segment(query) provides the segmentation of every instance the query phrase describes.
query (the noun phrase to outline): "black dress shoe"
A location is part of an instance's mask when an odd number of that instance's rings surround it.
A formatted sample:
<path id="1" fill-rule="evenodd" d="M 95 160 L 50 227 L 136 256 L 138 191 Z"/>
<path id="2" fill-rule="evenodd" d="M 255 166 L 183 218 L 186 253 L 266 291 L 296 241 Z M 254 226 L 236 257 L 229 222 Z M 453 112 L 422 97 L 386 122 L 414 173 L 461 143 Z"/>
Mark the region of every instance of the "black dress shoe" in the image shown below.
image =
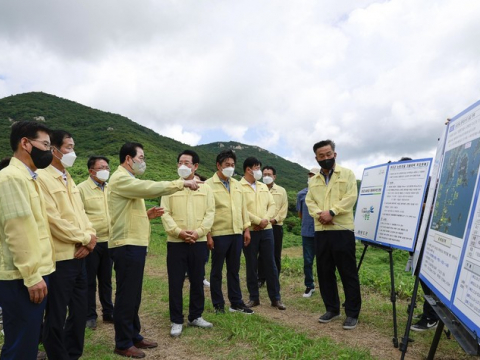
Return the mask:
<path id="1" fill-rule="evenodd" d="M 103 322 L 108 323 L 114 323 L 114 320 L 113 315 L 109 314 L 105 315 L 103 315 Z"/>
<path id="2" fill-rule="evenodd" d="M 252 300 L 248 301 L 246 304 L 245 303 L 246 307 L 250 308 L 255 307 L 260 305 L 260 304 L 259 300 Z"/>
<path id="3" fill-rule="evenodd" d="M 134 346 L 130 347 L 130 348 L 123 350 L 115 348 L 114 351 L 115 354 L 126 357 L 135 358 L 143 358 L 145 357 L 145 353 Z"/>
<path id="4" fill-rule="evenodd" d="M 279 300 L 274 300 L 276 301 L 272 301 L 271 306 L 274 307 L 275 307 L 280 310 L 286 310 L 286 306 Z"/>

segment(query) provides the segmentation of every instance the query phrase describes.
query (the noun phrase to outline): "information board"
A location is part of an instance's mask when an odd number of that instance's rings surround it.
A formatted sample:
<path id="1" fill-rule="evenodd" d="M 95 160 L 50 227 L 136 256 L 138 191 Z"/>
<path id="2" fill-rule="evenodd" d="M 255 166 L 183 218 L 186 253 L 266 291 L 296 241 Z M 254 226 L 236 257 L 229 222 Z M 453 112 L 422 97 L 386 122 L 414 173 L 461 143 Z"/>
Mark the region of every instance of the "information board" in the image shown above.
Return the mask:
<path id="1" fill-rule="evenodd" d="M 480 102 L 477 102 L 451 120 L 447 129 L 443 156 L 431 221 L 429 225 L 420 272 L 420 277 L 465 326 L 474 333 L 480 333 L 480 209 L 478 202 L 479 189 L 480 143 Z"/>
<path id="2" fill-rule="evenodd" d="M 443 161 L 444 147 L 447 127 L 446 126 L 438 141 L 436 153 L 434 160 L 429 183 L 429 189 L 425 203 L 424 212 L 419 232 L 417 238 L 413 260 L 412 275 L 418 274 L 417 269 L 421 250 L 430 221 L 430 215 L 436 193 L 436 190 L 438 182 L 440 167 Z"/>
<path id="3" fill-rule="evenodd" d="M 379 215 L 379 210 L 381 207 L 382 196 L 384 188 L 388 165 L 386 164 L 364 169 L 362 180 L 357 203 L 355 219 L 355 234 L 357 238 L 369 241 L 375 241 Z"/>
<path id="4" fill-rule="evenodd" d="M 376 165 L 364 170 L 357 205 L 355 219 L 355 234 L 358 239 L 368 241 L 395 248 L 411 251 L 415 248 L 415 242 L 432 160 L 431 158 Z"/>

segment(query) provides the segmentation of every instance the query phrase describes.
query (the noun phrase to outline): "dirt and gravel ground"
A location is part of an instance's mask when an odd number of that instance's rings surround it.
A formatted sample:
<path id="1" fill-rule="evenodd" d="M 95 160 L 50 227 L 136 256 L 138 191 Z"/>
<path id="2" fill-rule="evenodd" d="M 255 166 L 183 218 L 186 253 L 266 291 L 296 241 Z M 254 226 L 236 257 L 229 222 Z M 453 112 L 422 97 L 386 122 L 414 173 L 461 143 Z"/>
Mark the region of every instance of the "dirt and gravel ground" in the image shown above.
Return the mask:
<path id="1" fill-rule="evenodd" d="M 319 304 L 317 313 L 296 308 L 288 305 L 293 302 L 293 298 L 301 296 L 295 288 L 287 285 L 282 288 L 282 298 L 287 307 L 287 311 L 280 311 L 271 307 L 268 301 L 264 301 L 261 305 L 255 308 L 255 316 L 261 316 L 306 334 L 312 339 L 326 337 L 343 346 L 369 349 L 372 356 L 379 359 L 400 359 L 401 352 L 392 345 L 393 327 L 391 333 L 385 334 L 385 330 L 380 331 L 372 324 L 367 321 L 360 321 L 356 329 L 351 331 L 345 331 L 342 327 L 342 320 L 335 320 L 328 324 L 318 324 L 318 319 L 321 309 L 321 301 L 317 291 L 311 299 Z M 145 337 L 159 342 L 158 348 L 146 350 L 148 359 L 201 359 L 219 358 L 220 353 L 213 356 L 197 353 L 185 339 L 179 338 L 173 338 L 169 337 L 170 323 L 163 317 L 149 314 L 141 309 L 142 333 Z M 112 352 L 114 341 L 113 325 L 103 324 L 100 319 L 94 335 L 95 341 L 105 344 L 112 344 Z M 428 347 L 415 341 L 414 345 L 409 345 L 406 359 L 413 360 L 424 359 L 428 352 Z M 163 269 L 153 268 L 147 265 L 146 276 L 151 277 L 158 277 L 166 280 L 166 273 Z M 437 351 L 436 359 L 466 359 L 465 353 L 458 346 L 458 354 L 451 356 L 442 355 L 441 351 Z M 365 302 L 385 301 L 377 293 L 364 291 L 362 295 Z M 200 329 L 188 329 L 189 333 L 196 331 L 206 340 L 213 337 L 210 332 Z M 398 331 L 398 339 L 400 343 L 405 329 L 399 326 Z M 298 256 L 296 248 L 289 251 L 287 248 L 286 254 L 293 256 Z M 391 312 L 388 308 L 388 314 L 384 315 L 391 325 Z M 210 302 L 210 295 L 206 287 L 206 302 Z M 404 300 L 402 304 L 397 303 L 397 308 L 407 306 Z M 249 359 L 249 352 L 246 348 L 244 359 Z M 184 292 L 188 294 L 188 282 L 186 282 Z M 209 314 L 208 319 L 214 320 L 213 314 Z M 403 313 L 401 317 L 407 317 Z"/>

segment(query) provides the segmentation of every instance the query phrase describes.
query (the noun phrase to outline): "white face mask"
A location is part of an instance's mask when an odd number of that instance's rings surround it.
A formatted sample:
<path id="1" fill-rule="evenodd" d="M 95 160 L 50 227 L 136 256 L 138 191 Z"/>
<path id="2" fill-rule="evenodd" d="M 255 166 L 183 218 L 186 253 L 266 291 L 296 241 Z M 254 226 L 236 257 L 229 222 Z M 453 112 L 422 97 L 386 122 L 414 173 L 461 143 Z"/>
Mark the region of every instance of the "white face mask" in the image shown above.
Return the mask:
<path id="1" fill-rule="evenodd" d="M 263 179 L 263 183 L 267 184 L 268 185 L 272 183 L 273 182 L 273 178 L 269 176 L 264 176 Z"/>
<path id="2" fill-rule="evenodd" d="M 177 170 L 177 172 L 180 177 L 184 179 L 189 177 L 191 175 L 192 171 L 190 168 L 184 165 L 181 165 Z"/>
<path id="3" fill-rule="evenodd" d="M 234 167 L 229 167 L 222 169 L 222 173 L 225 177 L 229 178 L 233 176 L 234 172 Z"/>
<path id="4" fill-rule="evenodd" d="M 146 169 L 146 163 L 144 162 L 135 162 L 132 158 L 133 163 L 131 167 L 132 167 L 133 173 L 136 175 L 143 175 Z"/>
<path id="5" fill-rule="evenodd" d="M 77 156 L 76 156 L 75 152 L 69 152 L 71 153 L 63 154 L 63 156 L 60 160 L 61 164 L 66 168 L 72 167 L 74 163 Z"/>
<path id="6" fill-rule="evenodd" d="M 307 184 L 309 184 L 311 180 L 311 178 L 310 176 L 307 180 Z"/>
<path id="7" fill-rule="evenodd" d="M 110 172 L 107 170 L 99 170 L 98 172 L 97 170 L 96 176 L 99 180 L 103 181 L 107 181 L 109 177 Z"/>
<path id="8" fill-rule="evenodd" d="M 259 169 L 255 170 L 252 170 L 254 179 L 258 181 L 259 180 L 262 178 L 262 171 Z"/>

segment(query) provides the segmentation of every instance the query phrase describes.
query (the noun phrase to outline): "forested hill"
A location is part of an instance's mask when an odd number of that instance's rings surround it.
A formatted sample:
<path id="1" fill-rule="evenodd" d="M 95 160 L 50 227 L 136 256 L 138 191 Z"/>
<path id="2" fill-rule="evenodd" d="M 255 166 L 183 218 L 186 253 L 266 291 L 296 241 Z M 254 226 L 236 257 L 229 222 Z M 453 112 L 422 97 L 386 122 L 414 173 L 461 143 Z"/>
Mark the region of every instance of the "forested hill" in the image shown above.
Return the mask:
<path id="1" fill-rule="evenodd" d="M 243 173 L 242 166 L 243 162 L 247 157 L 252 156 L 256 157 L 261 161 L 263 166 L 268 165 L 273 166 L 277 173 L 277 183 L 290 191 L 294 190 L 298 191 L 306 187 L 307 183 L 307 174 L 308 170 L 296 163 L 287 160 L 279 156 L 257 146 L 247 145 L 241 143 L 229 141 L 231 142 L 216 142 L 204 145 L 200 145 L 195 148 L 201 149 L 217 155 L 222 149 L 230 148 L 236 153 L 238 165 L 236 171 L 240 173 Z"/>
<path id="2" fill-rule="evenodd" d="M 306 186 L 306 169 L 297 164 L 286 160 L 261 148 L 234 142 L 218 142 L 193 147 L 161 135 L 123 116 L 94 109 L 75 102 L 52 95 L 40 92 L 32 92 L 6 97 L 0 100 L 0 157 L 8 156 L 12 154 L 9 144 L 10 125 L 15 121 L 22 120 L 34 120 L 43 121 L 51 129 L 63 129 L 71 132 L 76 143 L 75 148 L 78 158 L 71 172 L 77 182 L 87 177 L 86 160 L 92 154 L 104 155 L 110 158 L 112 170 L 118 165 L 118 153 L 122 144 L 128 141 L 140 142 L 144 145 L 147 159 L 147 171 L 143 177 L 158 180 L 170 180 L 178 177 L 176 173 L 176 157 L 179 152 L 187 148 L 193 149 L 198 152 L 201 159 L 199 173 L 209 178 L 215 170 L 215 159 L 218 152 L 225 148 L 232 147 L 238 156 L 236 170 L 241 175 L 243 159 L 249 156 L 257 156 L 264 165 L 273 165 L 278 171 L 278 183 L 291 191 L 298 191 Z"/>

